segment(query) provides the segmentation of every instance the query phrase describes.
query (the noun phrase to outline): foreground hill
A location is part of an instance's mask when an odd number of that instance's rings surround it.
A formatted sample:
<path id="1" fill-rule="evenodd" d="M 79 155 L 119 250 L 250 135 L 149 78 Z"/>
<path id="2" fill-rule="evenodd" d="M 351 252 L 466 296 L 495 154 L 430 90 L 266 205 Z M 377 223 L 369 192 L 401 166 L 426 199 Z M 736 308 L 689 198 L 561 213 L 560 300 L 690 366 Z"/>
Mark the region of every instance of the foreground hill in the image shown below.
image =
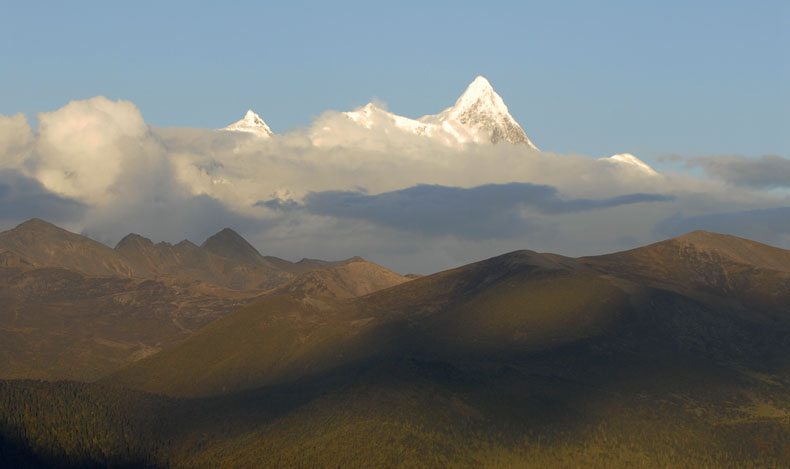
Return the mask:
<path id="1" fill-rule="evenodd" d="M 143 464 L 184 467 L 350 467 L 432 466 L 437 467 L 785 467 L 790 465 L 790 328 L 787 252 L 741 239 L 707 233 L 696 233 L 635 250 L 604 256 L 576 259 L 522 250 L 414 280 L 353 299 L 311 295 L 299 290 L 268 296 L 209 324 L 185 341 L 139 361 L 97 384 L 0 382 L 0 444 L 15 461 L 85 464 Z"/>
<path id="2" fill-rule="evenodd" d="M 397 356 L 425 355 L 429 357 L 528 352 L 564 344 L 600 333 L 629 307 L 627 295 L 599 275 L 572 260 L 522 251 L 415 280 L 362 297 L 350 299 L 310 296 L 300 292 L 269 296 L 207 327 L 181 344 L 140 362 L 116 375 L 113 382 L 151 392 L 189 396 L 212 395 L 274 384 L 323 373 L 361 361 Z"/>

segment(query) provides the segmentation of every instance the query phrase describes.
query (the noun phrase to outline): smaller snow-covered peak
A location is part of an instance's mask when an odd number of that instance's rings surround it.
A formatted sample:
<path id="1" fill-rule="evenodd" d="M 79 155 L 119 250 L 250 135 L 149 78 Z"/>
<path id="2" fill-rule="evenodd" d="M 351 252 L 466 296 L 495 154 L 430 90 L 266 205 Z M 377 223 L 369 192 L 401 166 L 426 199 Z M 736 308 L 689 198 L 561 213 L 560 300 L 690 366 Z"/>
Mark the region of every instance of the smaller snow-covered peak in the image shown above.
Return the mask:
<path id="1" fill-rule="evenodd" d="M 617 164 L 624 164 L 631 165 L 643 171 L 648 174 L 652 175 L 656 175 L 658 174 L 654 169 L 644 162 L 632 154 L 628 153 L 622 153 L 613 155 L 607 158 L 600 158 L 600 160 L 608 161 Z"/>
<path id="2" fill-rule="evenodd" d="M 251 110 L 248 110 L 243 118 L 235 123 L 219 130 L 221 130 L 251 133 L 259 137 L 264 138 L 272 137 L 273 133 L 269 127 L 258 114 Z"/>
<path id="3" fill-rule="evenodd" d="M 394 126 L 402 130 L 419 135 L 430 134 L 433 130 L 426 125 L 415 120 L 394 114 L 371 102 L 366 105 L 353 111 L 343 112 L 345 116 L 358 124 L 368 129 L 371 129 L 378 124 L 385 123 L 394 124 Z"/>
<path id="4" fill-rule="evenodd" d="M 374 103 L 370 102 L 364 106 L 353 111 L 344 112 L 343 114 L 355 122 L 369 129 L 373 126 L 374 118 L 374 114 L 378 111 L 387 112 L 378 108 Z"/>

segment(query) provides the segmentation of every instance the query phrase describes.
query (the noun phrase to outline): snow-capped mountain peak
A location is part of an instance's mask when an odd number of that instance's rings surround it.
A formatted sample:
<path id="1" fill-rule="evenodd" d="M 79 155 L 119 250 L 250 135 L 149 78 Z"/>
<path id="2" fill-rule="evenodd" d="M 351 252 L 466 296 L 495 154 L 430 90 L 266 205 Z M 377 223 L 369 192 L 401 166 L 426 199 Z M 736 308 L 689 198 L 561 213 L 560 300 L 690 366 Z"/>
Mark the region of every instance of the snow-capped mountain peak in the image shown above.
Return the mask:
<path id="1" fill-rule="evenodd" d="M 495 92 L 489 81 L 484 76 L 477 76 L 453 105 L 438 114 L 425 116 L 419 119 L 420 122 L 440 124 L 444 127 L 451 126 L 456 132 L 463 130 L 470 134 L 471 140 L 478 142 L 488 141 L 492 143 L 507 142 L 514 144 L 525 144 L 534 149 L 538 149 L 529 139 L 521 127 L 510 114 L 507 107 L 499 94 Z"/>
<path id="2" fill-rule="evenodd" d="M 476 111 L 480 111 L 495 114 L 505 114 L 509 116 L 508 109 L 501 97 L 496 93 L 486 78 L 482 76 L 478 76 L 467 88 L 464 92 L 458 99 L 453 107 L 448 109 L 452 118 L 461 119 L 464 114 L 472 113 Z"/>
<path id="3" fill-rule="evenodd" d="M 503 100 L 495 91 L 486 78 L 477 76 L 458 99 L 454 105 L 435 115 L 428 115 L 415 119 L 399 116 L 377 107 L 372 103 L 356 110 L 344 113 L 347 118 L 368 129 L 381 125 L 393 126 L 403 131 L 425 137 L 434 138 L 447 145 L 462 145 L 469 142 L 480 143 L 491 143 L 508 142 L 514 144 L 525 144 L 532 148 L 537 149 L 510 114 Z"/>
<path id="4" fill-rule="evenodd" d="M 379 107 L 372 102 L 356 110 L 343 113 L 347 118 L 368 129 L 371 129 L 378 124 L 384 123 L 392 125 L 404 131 L 420 135 L 432 135 L 435 130 L 432 126 L 424 124 L 416 120 L 397 115 Z"/>
<path id="5" fill-rule="evenodd" d="M 243 132 L 252 133 L 259 137 L 266 138 L 270 137 L 274 134 L 268 126 L 258 114 L 251 110 L 248 110 L 244 117 L 240 120 L 220 130 Z"/>

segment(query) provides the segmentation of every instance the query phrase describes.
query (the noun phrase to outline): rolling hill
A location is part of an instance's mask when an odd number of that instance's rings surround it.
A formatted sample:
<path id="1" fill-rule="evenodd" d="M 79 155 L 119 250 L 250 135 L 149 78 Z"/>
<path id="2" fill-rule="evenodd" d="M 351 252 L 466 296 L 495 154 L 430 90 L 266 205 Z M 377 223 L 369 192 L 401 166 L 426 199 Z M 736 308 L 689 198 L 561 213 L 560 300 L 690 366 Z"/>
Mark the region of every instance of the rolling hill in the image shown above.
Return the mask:
<path id="1" fill-rule="evenodd" d="M 789 275 L 763 266 L 778 267 L 775 255 L 785 251 L 730 237 L 700 233 L 628 252 L 595 258 L 573 259 L 523 250 L 422 278 L 361 297 L 344 300 L 293 293 L 267 297 L 209 326 L 179 345 L 135 364 L 115 376 L 118 383 L 151 392 L 185 396 L 213 395 L 285 382 L 382 357 L 416 357 L 451 360 L 487 360 L 491 357 L 517 357 L 593 340 L 615 343 L 627 352 L 661 356 L 670 347 L 681 353 L 709 353 L 712 360 L 727 360 L 748 352 L 750 360 L 781 344 L 776 331 L 790 326 Z M 736 262 L 747 259 L 744 248 L 758 264 L 749 265 Z"/>

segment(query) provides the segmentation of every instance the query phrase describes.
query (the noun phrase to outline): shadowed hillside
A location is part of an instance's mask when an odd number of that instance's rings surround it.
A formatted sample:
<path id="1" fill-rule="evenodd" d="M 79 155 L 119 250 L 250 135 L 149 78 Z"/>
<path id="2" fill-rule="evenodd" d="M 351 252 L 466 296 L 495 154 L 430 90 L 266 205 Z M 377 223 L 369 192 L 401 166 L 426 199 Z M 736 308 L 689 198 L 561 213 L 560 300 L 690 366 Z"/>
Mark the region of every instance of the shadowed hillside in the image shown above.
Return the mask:
<path id="1" fill-rule="evenodd" d="M 522 353 L 560 345 L 602 333 L 607 325 L 628 309 L 627 297 L 620 289 L 569 259 L 557 259 L 523 250 L 468 266 L 415 280 L 359 298 L 343 300 L 292 293 L 270 296 L 208 326 L 182 344 L 141 362 L 115 376 L 113 381 L 152 392 L 180 395 L 208 395 L 263 386 L 330 371 L 334 368 L 377 357 L 422 355 L 451 357 L 473 354 Z"/>

